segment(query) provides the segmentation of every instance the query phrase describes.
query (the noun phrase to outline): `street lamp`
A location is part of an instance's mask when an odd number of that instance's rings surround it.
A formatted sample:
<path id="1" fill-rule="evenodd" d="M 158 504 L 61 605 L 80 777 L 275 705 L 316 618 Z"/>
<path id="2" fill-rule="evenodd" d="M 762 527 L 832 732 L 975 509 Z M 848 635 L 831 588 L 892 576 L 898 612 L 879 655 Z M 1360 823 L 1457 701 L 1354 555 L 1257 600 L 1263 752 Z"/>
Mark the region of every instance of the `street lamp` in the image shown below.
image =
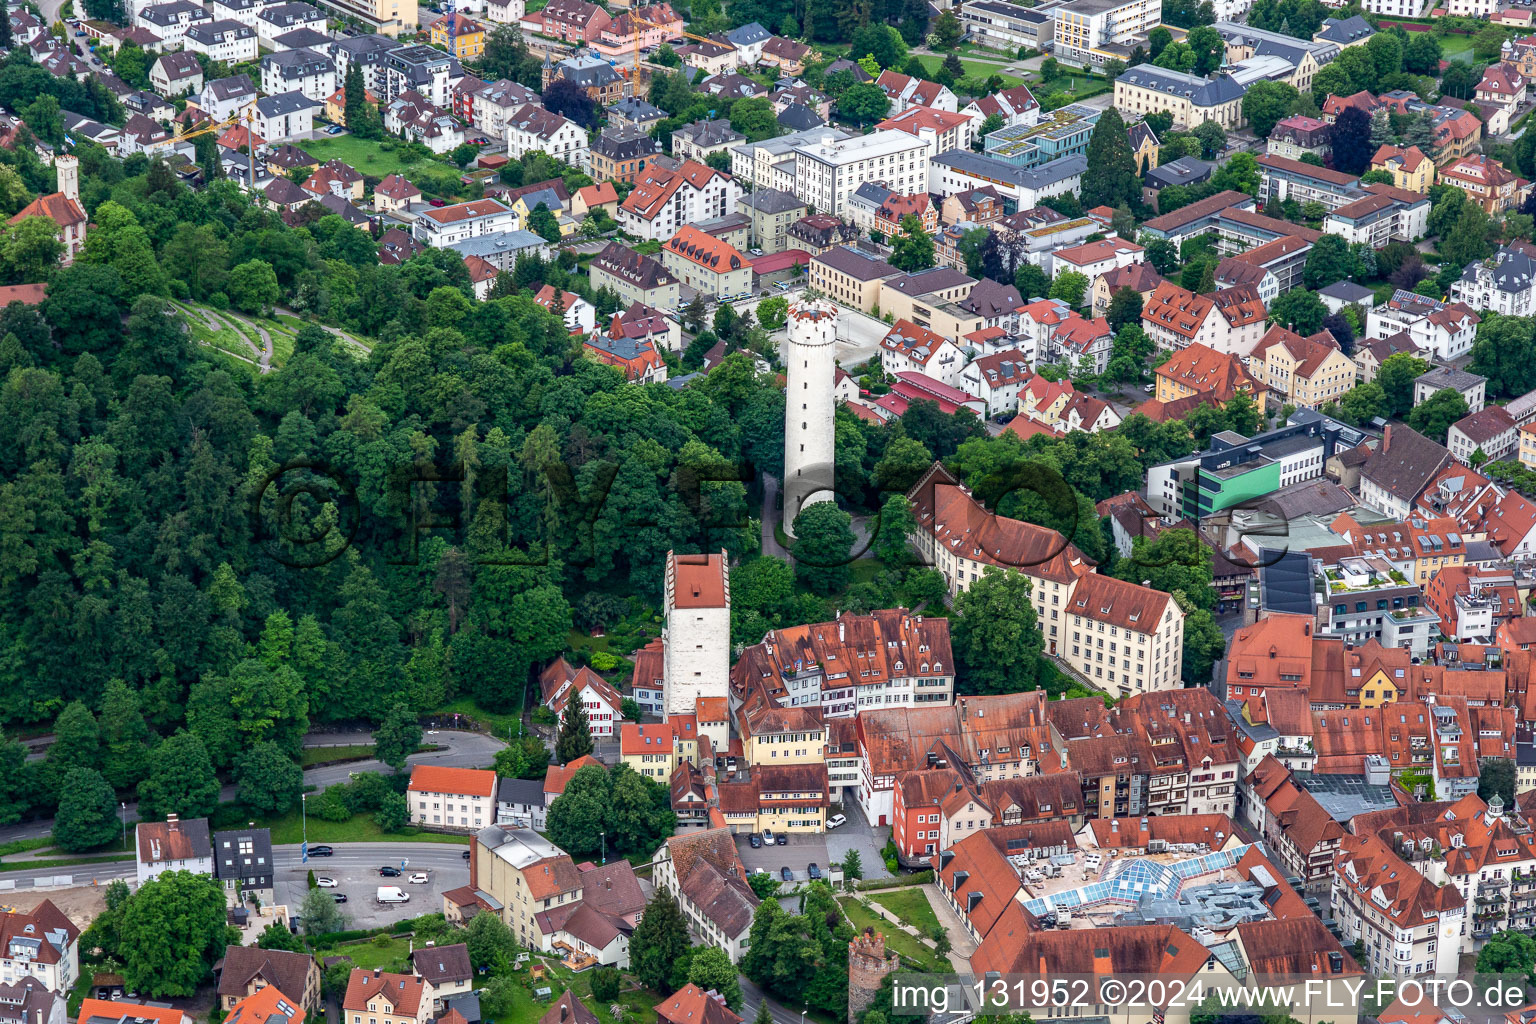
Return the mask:
<path id="1" fill-rule="evenodd" d="M 126 851 L 126 803 L 120 800 L 120 812 L 122 820 L 122 832 L 123 846 Z"/>
<path id="2" fill-rule="evenodd" d="M 301 793 L 301 863 L 307 862 L 307 793 Z"/>
<path id="3" fill-rule="evenodd" d="M 606 865 L 606 833 L 600 831 L 600 838 L 602 845 L 602 859 L 601 864 Z"/>

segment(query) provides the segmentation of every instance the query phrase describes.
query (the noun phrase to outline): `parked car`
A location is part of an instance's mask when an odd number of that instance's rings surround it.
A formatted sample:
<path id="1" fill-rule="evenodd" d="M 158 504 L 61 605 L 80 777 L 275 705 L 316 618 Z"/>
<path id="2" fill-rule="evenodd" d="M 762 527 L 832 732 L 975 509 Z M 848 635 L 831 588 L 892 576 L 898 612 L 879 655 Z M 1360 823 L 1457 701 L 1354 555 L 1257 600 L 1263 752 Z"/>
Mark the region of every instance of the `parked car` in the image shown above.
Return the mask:
<path id="1" fill-rule="evenodd" d="M 336 879 L 325 876 L 321 876 L 316 879 L 316 885 L 321 888 L 333 888 L 337 887 L 338 883 Z"/>
<path id="2" fill-rule="evenodd" d="M 380 876 L 389 877 L 397 877 L 401 875 L 401 870 L 391 866 L 384 866 L 379 869 Z"/>
<path id="3" fill-rule="evenodd" d="M 761 848 L 763 845 L 762 837 L 756 833 L 752 833 L 749 837 L 750 846 L 753 848 Z"/>
<path id="4" fill-rule="evenodd" d="M 348 898 L 346 894 L 340 892 L 331 894 L 335 903 L 339 904 L 348 902 Z"/>
<path id="5" fill-rule="evenodd" d="M 467 861 L 471 859 L 471 851 L 467 849 L 462 851 L 462 859 Z"/>
<path id="6" fill-rule="evenodd" d="M 331 125 L 325 129 L 325 133 L 332 136 L 341 134 L 343 128 L 338 125 Z"/>
<path id="7" fill-rule="evenodd" d="M 846 823 L 846 817 L 842 814 L 836 814 L 829 819 L 826 826 L 829 830 L 837 828 Z"/>
<path id="8" fill-rule="evenodd" d="M 308 848 L 309 855 L 313 857 L 328 857 L 333 855 L 333 850 L 331 846 L 327 845 L 313 845 Z"/>
<path id="9" fill-rule="evenodd" d="M 429 205 L 436 207 L 442 207 L 446 205 L 445 199 L 437 198 L 429 200 Z"/>
<path id="10" fill-rule="evenodd" d="M 768 829 L 764 829 L 762 832 L 762 838 L 765 846 L 771 846 L 775 845 L 776 841 L 775 837 L 772 831 Z"/>
<path id="11" fill-rule="evenodd" d="M 789 882 L 793 880 L 793 874 L 791 870 L 788 866 L 783 866 L 781 869 L 781 877 L 784 882 Z"/>
<path id="12" fill-rule="evenodd" d="M 1151 394 L 1155 391 L 1155 384 L 1150 383 L 1143 386 L 1142 390 L 1146 393 Z"/>
<path id="13" fill-rule="evenodd" d="M 408 882 L 414 884 L 427 884 L 430 880 L 425 872 L 416 872 L 409 876 Z"/>
<path id="14" fill-rule="evenodd" d="M 808 877 L 812 880 L 819 880 L 822 876 L 821 871 L 816 863 L 810 862 L 807 868 Z"/>

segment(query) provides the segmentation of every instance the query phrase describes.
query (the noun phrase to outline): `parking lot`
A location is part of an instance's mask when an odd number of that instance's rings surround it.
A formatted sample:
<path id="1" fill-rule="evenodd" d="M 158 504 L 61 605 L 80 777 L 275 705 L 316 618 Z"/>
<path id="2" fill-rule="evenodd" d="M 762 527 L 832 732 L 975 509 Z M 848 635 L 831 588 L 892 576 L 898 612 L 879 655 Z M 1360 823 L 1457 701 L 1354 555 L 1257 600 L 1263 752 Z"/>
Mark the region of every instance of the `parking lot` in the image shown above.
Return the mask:
<path id="1" fill-rule="evenodd" d="M 851 849 L 859 850 L 863 876 L 868 879 L 889 877 L 879 852 L 891 836 L 889 826 L 873 827 L 868 824 L 857 804 L 850 800 L 841 805 L 833 804 L 828 815 L 841 813 L 848 819 L 844 825 L 823 834 L 776 834 L 779 844 L 754 848 L 746 834 L 736 836 L 740 857 L 749 871 L 764 870 L 780 878 L 782 868 L 789 867 L 795 882 L 804 882 L 808 877 L 808 864 L 816 863 L 824 876 L 830 864 L 841 863 Z"/>
<path id="2" fill-rule="evenodd" d="M 300 862 L 297 850 L 277 855 L 276 899 L 288 905 L 292 914 L 297 914 L 307 891 L 307 872 L 337 880 L 338 885 L 325 891 L 344 894 L 349 898 L 340 908 L 347 918 L 349 928 L 368 928 L 384 926 L 403 919 L 442 910 L 442 892 L 466 885 L 469 880 L 468 863 L 462 857 L 465 846 L 418 843 L 403 847 L 396 843 L 337 844 L 331 857 L 311 857 L 307 865 Z M 397 886 L 410 895 L 408 903 L 381 905 L 375 901 L 379 886 Z M 379 869 L 385 865 L 402 869 L 399 877 L 380 876 Z M 410 883 L 408 878 L 419 871 L 428 876 L 427 883 Z"/>

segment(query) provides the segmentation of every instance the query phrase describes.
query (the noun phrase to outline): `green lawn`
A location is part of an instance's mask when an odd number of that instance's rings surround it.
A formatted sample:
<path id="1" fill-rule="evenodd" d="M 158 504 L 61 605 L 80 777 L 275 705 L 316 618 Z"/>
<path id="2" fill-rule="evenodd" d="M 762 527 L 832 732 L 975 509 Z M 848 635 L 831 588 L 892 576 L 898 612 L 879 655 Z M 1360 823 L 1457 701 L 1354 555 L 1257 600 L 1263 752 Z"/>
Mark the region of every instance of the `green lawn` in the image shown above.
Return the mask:
<path id="1" fill-rule="evenodd" d="M 1005 89 L 1024 84 L 1024 80 L 1018 77 L 1006 74 L 1002 74 L 998 65 L 962 59 L 961 63 L 966 76 L 979 76 L 985 78 L 997 73 L 1001 77 Z M 937 55 L 920 55 L 918 58 L 930 75 L 936 73 L 944 62 L 944 58 Z"/>
<path id="2" fill-rule="evenodd" d="M 469 697 L 459 697 L 444 705 L 434 714 L 444 727 L 452 727 L 451 714 L 458 714 L 468 716 L 485 727 L 490 733 L 505 742 L 509 735 L 515 738 L 519 733 L 521 714 L 520 710 L 505 712 L 495 712 L 482 709 Z"/>
<path id="3" fill-rule="evenodd" d="M 1459 61 L 1463 63 L 1473 63 L 1473 55 L 1472 36 L 1448 34 L 1439 38 L 1443 59 Z"/>
<path id="4" fill-rule="evenodd" d="M 51 837 L 35 837 L 15 840 L 0 845 L 0 856 L 7 856 L 39 849 L 50 846 L 52 842 Z"/>
<path id="5" fill-rule="evenodd" d="M 879 904 L 905 922 L 917 928 L 925 934 L 930 935 L 939 928 L 939 921 L 928 900 L 920 889 L 913 888 L 894 892 L 883 892 L 871 895 L 871 900 Z"/>
<path id="6" fill-rule="evenodd" d="M 371 745 L 345 745 L 347 746 L 307 747 L 302 750 L 301 765 L 307 767 L 315 764 L 351 758 L 372 758 L 375 748 Z"/>
<path id="7" fill-rule="evenodd" d="M 449 844 L 466 845 L 467 837 L 422 831 L 414 833 L 386 833 L 374 822 L 372 813 L 357 815 L 345 822 L 329 822 L 317 816 L 309 816 L 307 824 L 307 838 L 310 843 L 371 842 L 437 842 Z M 296 844 L 301 842 L 305 834 L 300 809 L 296 808 L 286 814 L 257 822 L 270 828 L 273 844 Z"/>
<path id="8" fill-rule="evenodd" d="M 72 856 L 62 853 L 57 859 L 38 860 L 26 859 L 0 862 L 0 870 L 35 870 L 40 871 L 116 862 L 135 858 L 135 854 L 131 851 L 86 856 Z"/>
<path id="9" fill-rule="evenodd" d="M 351 135 L 323 136 L 306 142 L 300 147 L 322 162 L 334 158 L 341 159 L 365 175 L 381 178 L 390 174 L 403 172 L 417 164 L 406 164 L 397 152 L 384 152 L 379 141 L 361 139 Z"/>
<path id="10" fill-rule="evenodd" d="M 1049 85 L 1044 84 L 1032 85 L 1032 89 L 1043 93 L 1062 92 L 1079 99 L 1085 99 L 1113 89 L 1113 83 L 1103 78 L 1089 77 L 1077 75 L 1068 75 L 1052 80 Z"/>
<path id="11" fill-rule="evenodd" d="M 395 970 L 404 969 L 410 950 L 408 939 L 390 937 L 386 942 L 380 943 L 373 940 L 344 944 L 317 952 L 317 957 L 348 956 L 358 968 L 367 970 L 376 969 Z M 346 913 L 346 905 L 342 905 L 343 913 Z"/>
<path id="12" fill-rule="evenodd" d="M 933 950 L 914 937 L 893 927 L 890 923 L 865 908 L 854 897 L 839 899 L 845 915 L 855 930 L 861 932 L 870 927 L 884 934 L 887 948 L 920 965 L 921 969 L 931 972 L 943 972 L 953 969 L 947 959 L 937 957 Z"/>

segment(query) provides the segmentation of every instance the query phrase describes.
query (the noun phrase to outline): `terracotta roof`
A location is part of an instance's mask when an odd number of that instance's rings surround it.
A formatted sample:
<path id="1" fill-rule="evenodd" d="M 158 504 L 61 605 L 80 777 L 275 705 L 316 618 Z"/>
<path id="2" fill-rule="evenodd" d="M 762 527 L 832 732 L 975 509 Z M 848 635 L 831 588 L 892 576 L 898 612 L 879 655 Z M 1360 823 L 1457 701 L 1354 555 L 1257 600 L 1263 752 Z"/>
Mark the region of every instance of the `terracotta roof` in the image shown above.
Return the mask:
<path id="1" fill-rule="evenodd" d="M 66 197 L 61 193 L 54 193 L 38 197 L 9 219 L 8 224 L 15 224 L 34 216 L 45 216 L 52 220 L 62 228 L 82 224 L 87 221 L 87 215 L 77 201 Z"/>
<path id="2" fill-rule="evenodd" d="M 672 579 L 672 600 L 677 608 L 717 608 L 726 606 L 727 570 L 721 554 L 680 554 L 669 552 L 668 569 Z"/>
<path id="3" fill-rule="evenodd" d="M 1201 326 L 1214 305 L 1212 298 L 1197 295 L 1169 282 L 1165 281 L 1156 288 L 1148 299 L 1142 312 L 1141 319 L 1191 340 L 1198 335 Z"/>
<path id="4" fill-rule="evenodd" d="M 94 1019 L 118 1021 L 126 1018 L 132 1021 L 159 1024 L 180 1024 L 186 1014 L 180 1009 L 169 1006 L 158 1006 L 122 1000 L 104 1000 L 88 998 L 81 1001 L 77 1021 L 84 1024 Z"/>
<path id="5" fill-rule="evenodd" d="M 206 817 L 186 820 L 158 822 L 141 822 L 136 825 L 136 844 L 139 863 L 153 866 L 172 861 L 181 861 L 202 858 L 211 858 L 212 854 L 208 822 Z"/>
<path id="6" fill-rule="evenodd" d="M 1427 158 L 1417 146 L 1411 146 L 1404 148 L 1388 145 L 1382 145 L 1371 158 L 1371 164 L 1374 168 L 1379 165 L 1384 167 L 1392 163 L 1400 164 L 1404 171 L 1411 173 L 1415 171 Z"/>
<path id="7" fill-rule="evenodd" d="M 585 755 L 563 766 L 552 765 L 547 769 L 544 787 L 545 793 L 558 795 L 563 793 L 571 777 L 582 768 L 589 766 L 596 766 L 606 770 L 606 766 L 600 761 L 590 755 Z"/>
<path id="8" fill-rule="evenodd" d="M 522 869 L 522 876 L 532 898 L 538 900 L 552 898 L 559 894 L 573 892 L 581 888 L 580 874 L 571 858 L 562 854 L 537 861 Z"/>
<path id="9" fill-rule="evenodd" d="M 725 1006 L 724 997 L 711 990 L 707 992 L 690 983 L 655 1006 L 658 1020 L 672 1024 L 739 1024 L 744 1019 Z"/>
<path id="10" fill-rule="evenodd" d="M 730 243 L 712 236 L 691 225 L 686 225 L 665 243 L 665 249 L 706 270 L 722 274 L 748 267 L 747 258 Z"/>
<path id="11" fill-rule="evenodd" d="M 686 160 L 674 170 L 655 163 L 644 169 L 632 190 L 621 205 L 621 209 L 645 220 L 653 219 L 677 191 L 685 184 L 696 190 L 705 188 L 720 173 L 694 160 Z"/>
<path id="12" fill-rule="evenodd" d="M 1486 406 L 1485 408 L 1462 418 L 1452 425 L 1452 429 L 1458 430 L 1474 443 L 1480 445 L 1495 438 L 1500 434 L 1513 430 L 1516 426 L 1514 419 L 1503 406 Z"/>
<path id="13" fill-rule="evenodd" d="M 1167 361 L 1156 369 L 1156 375 L 1199 392 L 1209 392 L 1219 401 L 1224 403 L 1241 391 L 1252 396 L 1257 390 L 1256 382 L 1244 367 L 1242 359 L 1233 354 L 1219 352 L 1201 343 L 1192 343 L 1185 348 L 1175 351 Z"/>
<path id="14" fill-rule="evenodd" d="M 496 773 L 490 770 L 461 768 L 422 764 L 413 767 L 408 789 L 412 792 L 447 793 L 486 797 L 495 795 Z"/>
<path id="15" fill-rule="evenodd" d="M 930 532 L 956 556 L 1021 571 L 1030 576 L 1068 583 L 1092 571 L 1085 557 L 1055 530 L 995 515 L 984 508 L 947 470 L 937 463 L 909 493 L 919 527 Z"/>
<path id="16" fill-rule="evenodd" d="M 1251 202 L 1253 198 L 1245 193 L 1232 190 L 1225 190 L 1169 213 L 1153 218 L 1142 226 L 1155 231 L 1171 232 L 1216 213 L 1242 203 Z"/>
<path id="17" fill-rule="evenodd" d="M 666 840 L 666 847 L 673 861 L 682 894 L 727 935 L 738 936 L 749 927 L 759 900 L 746 883 L 731 831 L 727 828 L 717 827 L 699 832 L 673 836 Z"/>
<path id="18" fill-rule="evenodd" d="M 1309 379 L 1332 353 L 1340 351 L 1336 342 L 1324 331 L 1322 335 L 1304 338 L 1283 327 L 1277 325 L 1270 328 L 1254 349 L 1251 356 L 1260 361 L 1266 361 L 1270 350 L 1275 347 L 1284 347 L 1296 362 L 1293 372 L 1295 378 Z"/>
<path id="19" fill-rule="evenodd" d="M 351 973 L 342 1004 L 344 1010 L 368 1013 L 368 1002 L 376 997 L 384 999 L 393 1008 L 394 1016 L 417 1017 L 423 996 L 429 996 L 429 990 L 424 980 L 413 975 L 355 969 Z"/>
<path id="20" fill-rule="evenodd" d="M 1074 591 L 1067 611 L 1094 621 L 1109 623 L 1131 631 L 1148 634 L 1156 632 L 1171 597 L 1167 593 L 1094 572 L 1080 579 Z"/>
<path id="21" fill-rule="evenodd" d="M 1172 843 L 1187 843 L 1204 844 L 1212 850 L 1219 850 L 1236 832 L 1231 818 L 1224 814 L 1195 814 L 1191 815 L 1110 818 L 1093 820 L 1088 823 L 1092 831 L 1095 845 L 1101 849 L 1145 849 L 1149 840 L 1156 839 Z"/>
<path id="22" fill-rule="evenodd" d="M 1357 976 L 1365 973 L 1318 917 L 1309 912 L 1292 917 L 1239 923 L 1235 930 L 1248 956 L 1250 969 L 1258 976 L 1282 977 L 1288 981 L 1298 976 Z M 1332 965 L 1336 958 L 1342 960 L 1342 968 L 1335 971 Z"/>
<path id="23" fill-rule="evenodd" d="M 979 977 L 990 971 L 1026 979 L 1079 975 L 1099 981 L 1136 974 L 1188 981 L 1205 968 L 1213 953 L 1174 925 L 1137 925 L 1095 929 L 1090 933 L 1070 930 L 1033 931 L 1017 913 L 1002 917 L 969 960 L 973 973 Z M 1097 991 L 1088 997 L 1098 1001 Z"/>

